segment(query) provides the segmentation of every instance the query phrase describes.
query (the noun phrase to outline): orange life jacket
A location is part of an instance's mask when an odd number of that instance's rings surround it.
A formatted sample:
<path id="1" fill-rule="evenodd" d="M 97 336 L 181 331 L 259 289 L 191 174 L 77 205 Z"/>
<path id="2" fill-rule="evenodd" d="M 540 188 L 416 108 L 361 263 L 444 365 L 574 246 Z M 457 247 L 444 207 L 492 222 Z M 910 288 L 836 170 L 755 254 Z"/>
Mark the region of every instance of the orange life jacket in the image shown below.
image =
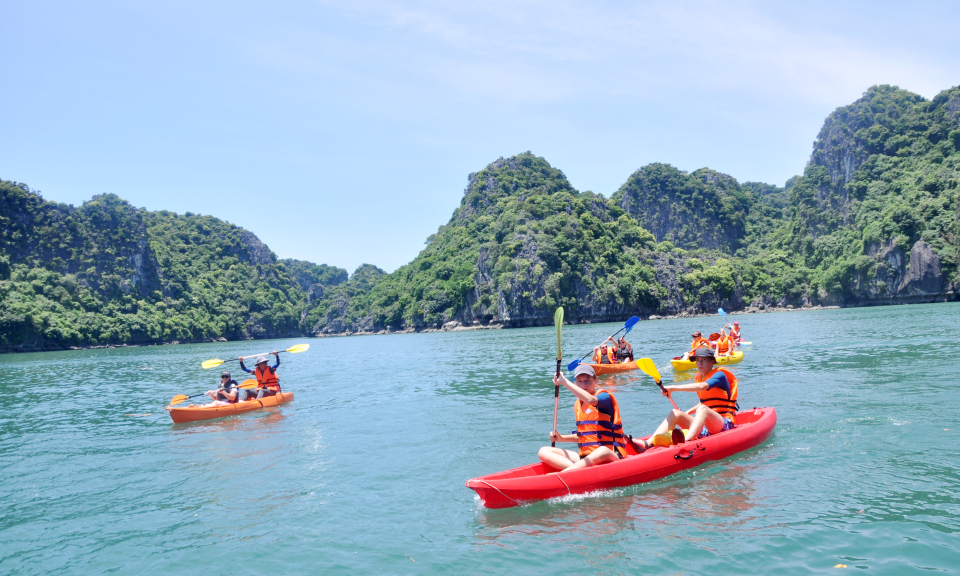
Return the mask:
<path id="1" fill-rule="evenodd" d="M 701 336 L 701 337 L 694 339 L 691 345 L 690 353 L 693 354 L 698 348 L 705 347 L 709 348 L 710 344 L 708 340 Z"/>
<path id="2" fill-rule="evenodd" d="M 616 353 L 614 348 L 605 346 L 601 346 L 595 353 L 593 357 L 593 363 L 598 364 L 612 364 L 616 363 Z"/>
<path id="3" fill-rule="evenodd" d="M 585 405 L 578 399 L 575 403 L 575 411 L 577 430 L 579 454 L 581 458 L 586 456 L 601 446 L 606 446 L 612 450 L 621 458 L 626 456 L 625 444 L 618 404 L 614 396 L 606 390 L 600 389 L 595 392 L 595 396 L 605 392 L 610 396 L 614 411 L 613 418 L 601 412 L 597 406 Z"/>
<path id="4" fill-rule="evenodd" d="M 729 336 L 735 341 L 740 339 L 740 330 L 734 327 L 731 327 L 731 330 Z"/>
<path id="5" fill-rule="evenodd" d="M 729 351 L 732 343 L 729 337 L 721 337 L 717 342 L 716 350 L 720 353 L 725 353 Z"/>
<path id="6" fill-rule="evenodd" d="M 255 371 L 255 376 L 258 383 L 258 387 L 263 387 L 269 390 L 277 392 L 281 391 L 278 378 L 274 369 L 266 364 L 262 369 L 260 365 L 258 365 Z"/>
<path id="7" fill-rule="evenodd" d="M 730 388 L 730 392 L 729 396 L 722 388 L 717 387 L 697 392 L 700 402 L 713 410 L 728 420 L 735 422 L 735 417 L 738 393 L 738 386 L 736 377 L 728 371 L 722 368 L 715 368 L 704 376 L 698 372 L 695 378 L 695 382 L 698 383 L 708 380 L 718 372 L 722 372 L 727 379 Z"/>

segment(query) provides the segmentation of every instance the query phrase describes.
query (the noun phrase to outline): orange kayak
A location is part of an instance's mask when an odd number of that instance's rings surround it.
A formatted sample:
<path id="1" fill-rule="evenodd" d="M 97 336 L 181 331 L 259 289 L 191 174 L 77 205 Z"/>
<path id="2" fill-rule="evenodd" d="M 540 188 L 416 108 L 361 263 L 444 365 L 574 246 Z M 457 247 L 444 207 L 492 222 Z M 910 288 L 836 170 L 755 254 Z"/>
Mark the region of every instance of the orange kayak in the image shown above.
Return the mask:
<path id="1" fill-rule="evenodd" d="M 164 408 L 169 412 L 174 423 L 184 423 L 214 419 L 253 411 L 280 405 L 292 401 L 295 393 L 289 392 L 283 392 L 276 395 L 266 397 L 260 400 L 252 400 L 221 406 L 212 406 L 206 405 L 191 407 L 168 406 Z"/>
<path id="2" fill-rule="evenodd" d="M 596 376 L 600 376 L 606 374 L 626 372 L 636 370 L 638 366 L 636 361 L 614 364 L 588 364 L 594 369 Z"/>

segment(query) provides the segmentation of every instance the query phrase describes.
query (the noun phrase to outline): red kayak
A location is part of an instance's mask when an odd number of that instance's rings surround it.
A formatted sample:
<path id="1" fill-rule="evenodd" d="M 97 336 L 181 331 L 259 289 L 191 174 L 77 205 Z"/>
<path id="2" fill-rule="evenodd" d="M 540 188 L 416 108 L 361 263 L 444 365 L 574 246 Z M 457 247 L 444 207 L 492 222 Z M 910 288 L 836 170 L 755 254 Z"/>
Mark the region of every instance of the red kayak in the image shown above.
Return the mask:
<path id="1" fill-rule="evenodd" d="M 679 445 L 652 448 L 639 455 L 628 445 L 628 457 L 616 462 L 558 474 L 551 474 L 554 470 L 541 462 L 469 480 L 465 485 L 478 493 L 485 507 L 493 509 L 510 507 L 530 502 L 568 495 L 627 486 L 654 480 L 715 460 L 719 460 L 761 444 L 773 433 L 777 418 L 775 408 L 757 408 L 736 414 L 737 426 L 733 429 Z"/>

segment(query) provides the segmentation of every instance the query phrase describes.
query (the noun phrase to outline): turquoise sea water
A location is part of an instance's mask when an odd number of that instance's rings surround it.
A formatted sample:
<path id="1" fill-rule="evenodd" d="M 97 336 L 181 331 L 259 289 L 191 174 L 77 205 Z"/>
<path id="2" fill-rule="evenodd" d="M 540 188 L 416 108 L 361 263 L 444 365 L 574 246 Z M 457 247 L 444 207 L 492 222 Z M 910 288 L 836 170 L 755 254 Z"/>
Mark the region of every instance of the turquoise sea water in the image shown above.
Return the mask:
<path id="1" fill-rule="evenodd" d="M 66 574 L 174 572 L 185 574 L 650 574 L 837 573 L 836 564 L 883 575 L 960 571 L 960 413 L 958 391 L 960 303 L 739 316 L 749 345 L 744 362 L 732 368 L 739 378 L 741 406 L 776 406 L 780 419 L 774 436 L 758 448 L 649 484 L 501 510 L 486 510 L 463 484 L 469 478 L 533 462 L 552 425 L 555 334 L 553 328 L 314 339 L 308 352 L 282 356 L 281 382 L 297 399 L 277 409 L 203 423 L 172 425 L 163 407 L 174 394 L 202 392 L 216 384 L 219 370 L 201 371 L 200 361 L 289 347 L 295 340 L 134 348 L 0 356 L 3 407 L 0 423 L 0 574 Z M 693 328 L 711 332 L 723 325 L 718 317 L 640 322 L 630 336 L 638 356 L 653 357 L 667 381 L 689 382 L 693 373 L 674 375 L 668 359 L 683 349 Z M 648 377 L 634 373 L 603 378 L 620 403 L 626 429 L 632 434 L 649 434 L 670 408 Z M 579 356 L 617 328 L 615 324 L 564 327 L 564 362 Z M 561 395 L 561 429 L 572 429 L 572 395 Z M 677 394 L 680 406 L 693 405 L 694 395 Z"/>

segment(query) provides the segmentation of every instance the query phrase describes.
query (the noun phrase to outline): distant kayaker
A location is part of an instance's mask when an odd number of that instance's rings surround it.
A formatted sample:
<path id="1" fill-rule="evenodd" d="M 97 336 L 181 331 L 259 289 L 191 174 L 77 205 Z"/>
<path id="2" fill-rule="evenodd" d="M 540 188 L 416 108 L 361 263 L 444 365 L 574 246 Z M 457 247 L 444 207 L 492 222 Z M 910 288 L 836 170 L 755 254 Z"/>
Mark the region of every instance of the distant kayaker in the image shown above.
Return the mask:
<path id="1" fill-rule="evenodd" d="M 684 353 L 682 357 L 683 360 L 690 360 L 693 355 L 698 349 L 703 348 L 709 349 L 710 345 L 709 341 L 704 337 L 700 331 L 694 331 L 691 336 L 693 339 L 690 350 Z"/>
<path id="2" fill-rule="evenodd" d="M 578 442 L 578 452 L 555 447 L 542 447 L 538 455 L 542 462 L 558 470 L 572 470 L 614 461 L 626 456 L 625 442 L 618 404 L 612 393 L 602 389 L 597 389 L 597 378 L 593 368 L 588 364 L 581 364 L 574 370 L 575 385 L 560 373 L 554 380 L 555 385 L 561 384 L 571 391 L 577 398 L 574 406 L 577 428 L 575 433 L 566 435 L 551 431 L 549 435 L 552 442 Z"/>
<path id="3" fill-rule="evenodd" d="M 240 367 L 246 372 L 255 376 L 258 386 L 255 390 L 241 390 L 241 401 L 253 398 L 260 399 L 267 396 L 271 396 L 281 391 L 278 378 L 276 374 L 276 369 L 280 363 L 278 353 L 275 351 L 270 353 L 275 356 L 275 363 L 272 367 L 268 365 L 267 356 L 259 356 L 256 360 L 256 366 L 254 370 L 246 368 L 243 361 L 244 357 L 239 357 Z"/>
<path id="4" fill-rule="evenodd" d="M 616 364 L 616 345 L 608 347 L 605 343 L 595 348 L 593 358 L 593 364 Z"/>
<path id="5" fill-rule="evenodd" d="M 695 359 L 698 371 L 693 384 L 664 386 L 663 395 L 670 397 L 673 392 L 696 392 L 700 402 L 686 412 L 673 409 L 653 435 L 671 433 L 677 425 L 686 430 L 685 441 L 689 441 L 701 436 L 714 434 L 734 428 L 737 399 L 737 378 L 727 370 L 715 367 L 715 357 L 713 351 L 708 348 L 700 348 L 695 351 Z M 653 445 L 648 440 L 645 447 Z"/>
<path id="6" fill-rule="evenodd" d="M 621 336 L 618 341 L 614 341 L 612 337 L 609 337 L 607 341 L 611 343 L 615 351 L 616 361 L 619 363 L 630 362 L 634 360 L 632 346 L 626 341 L 625 337 Z"/>
<path id="7" fill-rule="evenodd" d="M 214 401 L 206 406 L 219 406 L 226 405 L 237 402 L 238 392 L 238 383 L 231 378 L 230 372 L 224 371 L 221 375 L 221 380 L 217 390 L 209 390 L 205 393 Z"/>
<path id="8" fill-rule="evenodd" d="M 730 329 L 729 335 L 732 340 L 735 344 L 739 344 L 742 339 L 740 332 L 740 326 L 738 321 L 736 321 L 732 324 L 733 325 L 729 324 L 725 327 Z"/>

